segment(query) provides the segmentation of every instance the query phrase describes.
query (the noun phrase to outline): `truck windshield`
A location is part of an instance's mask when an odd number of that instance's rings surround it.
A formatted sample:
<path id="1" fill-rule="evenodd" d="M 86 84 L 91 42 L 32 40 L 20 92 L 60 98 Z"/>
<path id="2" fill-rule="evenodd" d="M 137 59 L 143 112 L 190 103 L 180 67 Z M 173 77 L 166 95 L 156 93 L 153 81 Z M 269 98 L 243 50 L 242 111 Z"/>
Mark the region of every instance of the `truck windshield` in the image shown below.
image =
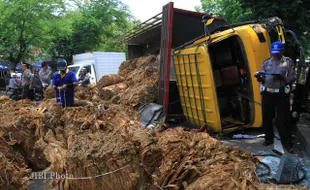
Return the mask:
<path id="1" fill-rule="evenodd" d="M 77 74 L 78 71 L 80 67 L 78 66 L 72 66 L 74 67 L 69 67 L 67 68 L 75 74 Z"/>

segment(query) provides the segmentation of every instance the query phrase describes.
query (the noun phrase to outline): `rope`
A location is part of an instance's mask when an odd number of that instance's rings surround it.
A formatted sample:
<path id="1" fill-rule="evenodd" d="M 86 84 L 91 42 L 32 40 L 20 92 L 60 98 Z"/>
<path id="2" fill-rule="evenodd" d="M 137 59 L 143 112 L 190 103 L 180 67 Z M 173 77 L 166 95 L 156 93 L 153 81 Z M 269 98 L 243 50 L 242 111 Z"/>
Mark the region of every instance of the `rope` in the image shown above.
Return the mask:
<path id="1" fill-rule="evenodd" d="M 199 91 L 200 101 L 203 117 L 204 123 L 207 123 L 207 120 L 205 111 L 204 96 L 201 77 L 200 74 L 198 62 L 197 55 L 194 55 L 195 60 L 196 72 L 197 79 Z M 198 46 L 196 50 L 197 53 L 198 49 L 201 46 Z"/>
<path id="2" fill-rule="evenodd" d="M 262 104 L 252 99 L 251 99 L 248 97 L 242 94 L 238 93 L 236 93 L 242 97 L 247 99 L 259 105 L 263 105 Z"/>
<path id="3" fill-rule="evenodd" d="M 143 130 L 138 130 L 142 132 L 136 133 L 137 134 L 147 134 L 151 136 L 152 137 L 154 137 L 151 133 L 142 131 Z"/>
<path id="4" fill-rule="evenodd" d="M 140 132 L 135 134 L 147 134 L 151 136 L 152 137 L 154 137 L 150 132 L 139 129 L 131 129 L 127 132 L 134 132 L 138 131 Z"/>
<path id="5" fill-rule="evenodd" d="M 103 176 L 112 174 L 121 170 L 129 166 L 129 164 L 125 166 L 116 170 L 109 172 L 94 176 L 90 177 L 81 177 L 75 178 L 67 177 L 64 179 L 75 180 L 89 180 L 95 178 L 101 177 Z"/>
<path id="6" fill-rule="evenodd" d="M 56 97 L 56 102 L 58 102 L 58 100 L 61 102 L 61 98 L 60 91 L 61 90 L 57 89 L 58 95 L 58 99 L 57 96 Z"/>
<path id="7" fill-rule="evenodd" d="M 64 92 L 64 97 L 65 109 L 67 107 L 66 102 L 66 98 L 65 89 L 63 90 Z"/>
<path id="8" fill-rule="evenodd" d="M 10 141 L 16 141 L 12 135 L 12 132 L 9 132 L 9 137 Z"/>
<path id="9" fill-rule="evenodd" d="M 172 105 L 181 101 L 180 99 L 175 101 L 174 101 L 168 104 L 171 105 Z"/>

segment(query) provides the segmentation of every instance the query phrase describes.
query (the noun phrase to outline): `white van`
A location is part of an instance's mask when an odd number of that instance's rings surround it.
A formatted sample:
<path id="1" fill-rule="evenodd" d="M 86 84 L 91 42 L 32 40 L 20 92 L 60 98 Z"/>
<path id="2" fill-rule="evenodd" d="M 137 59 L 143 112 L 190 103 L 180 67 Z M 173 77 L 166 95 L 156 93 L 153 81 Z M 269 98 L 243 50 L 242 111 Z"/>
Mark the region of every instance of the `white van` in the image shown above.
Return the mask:
<path id="1" fill-rule="evenodd" d="M 117 74 L 121 63 L 126 60 L 126 56 L 124 52 L 95 52 L 91 53 L 87 53 L 79 54 L 73 56 L 73 65 L 68 66 L 68 69 L 76 74 L 77 80 L 79 77 L 81 68 L 86 68 L 88 73 L 91 75 L 90 83 L 95 84 L 100 80 L 102 76 L 110 74 Z"/>

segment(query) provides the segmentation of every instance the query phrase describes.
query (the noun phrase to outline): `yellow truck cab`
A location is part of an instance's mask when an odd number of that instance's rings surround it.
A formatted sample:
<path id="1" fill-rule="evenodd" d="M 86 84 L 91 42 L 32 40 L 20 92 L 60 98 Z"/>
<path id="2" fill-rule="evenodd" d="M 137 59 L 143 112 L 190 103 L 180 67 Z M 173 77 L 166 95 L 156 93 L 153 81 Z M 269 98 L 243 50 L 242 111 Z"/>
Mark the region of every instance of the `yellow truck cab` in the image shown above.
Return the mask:
<path id="1" fill-rule="evenodd" d="M 285 43 L 284 29 L 281 20 L 276 17 L 261 21 L 256 21 L 238 24 L 230 26 L 220 26 L 211 31 L 209 27 L 205 27 L 205 36 L 175 49 L 172 55 L 183 112 L 188 122 L 200 126 L 206 123 L 208 127 L 215 132 L 221 132 L 228 130 L 235 129 L 240 126 L 251 127 L 260 127 L 262 122 L 260 85 L 254 76 L 255 72 L 259 71 L 263 62 L 270 57 L 270 47 L 272 42 L 279 40 Z M 212 24 L 213 18 L 209 17 L 204 19 L 205 26 Z"/>

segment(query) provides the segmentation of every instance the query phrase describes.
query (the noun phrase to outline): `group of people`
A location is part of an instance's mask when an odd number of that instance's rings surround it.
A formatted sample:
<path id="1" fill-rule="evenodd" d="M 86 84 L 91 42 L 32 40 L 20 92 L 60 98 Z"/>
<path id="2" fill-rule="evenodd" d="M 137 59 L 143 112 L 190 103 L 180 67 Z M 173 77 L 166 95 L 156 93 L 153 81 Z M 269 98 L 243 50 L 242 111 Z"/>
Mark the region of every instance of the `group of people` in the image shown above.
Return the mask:
<path id="1" fill-rule="evenodd" d="M 80 72 L 80 76 L 77 80 L 74 73 L 68 70 L 67 63 L 65 59 L 59 59 L 57 62 L 57 69 L 59 70 L 52 75 L 52 70 L 48 66 L 46 62 L 42 62 L 41 69 L 35 68 L 33 74 L 29 68 L 29 64 L 22 64 L 22 74 L 20 78 L 16 73 L 12 73 L 12 78 L 8 79 L 7 89 L 7 93 L 10 97 L 15 91 L 21 90 L 21 99 L 27 99 L 34 100 L 35 94 L 39 94 L 43 97 L 44 90 L 51 85 L 51 78 L 52 80 L 52 85 L 56 91 L 56 96 L 57 102 L 61 102 L 63 105 L 65 107 L 74 105 L 74 86 L 78 85 L 83 86 L 87 86 L 90 82 L 90 76 L 86 68 L 82 68 Z"/>
<path id="2" fill-rule="evenodd" d="M 42 69 L 35 69 L 33 74 L 30 70 L 29 67 L 28 63 L 23 63 L 21 68 L 22 72 L 21 76 L 16 72 L 12 73 L 12 77 L 10 76 L 7 77 L 7 95 L 10 96 L 16 92 L 17 91 L 21 90 L 21 99 L 29 99 L 33 100 L 34 98 L 34 94 L 37 93 L 41 94 L 42 97 L 43 95 L 43 90 L 50 84 L 50 80 L 51 70 L 49 69 L 48 68 L 47 64 L 43 62 L 42 65 Z"/>
<path id="3" fill-rule="evenodd" d="M 49 67 L 48 66 L 46 62 L 44 62 L 43 61 L 41 70 L 37 68 L 34 71 L 34 73 L 31 72 L 27 63 L 22 64 L 22 78 L 21 82 L 22 86 L 22 99 L 28 99 L 33 100 L 34 98 L 35 93 L 41 94 L 41 95 L 43 99 L 43 92 L 50 84 L 50 75 L 52 74 L 52 70 L 47 68 Z"/>

